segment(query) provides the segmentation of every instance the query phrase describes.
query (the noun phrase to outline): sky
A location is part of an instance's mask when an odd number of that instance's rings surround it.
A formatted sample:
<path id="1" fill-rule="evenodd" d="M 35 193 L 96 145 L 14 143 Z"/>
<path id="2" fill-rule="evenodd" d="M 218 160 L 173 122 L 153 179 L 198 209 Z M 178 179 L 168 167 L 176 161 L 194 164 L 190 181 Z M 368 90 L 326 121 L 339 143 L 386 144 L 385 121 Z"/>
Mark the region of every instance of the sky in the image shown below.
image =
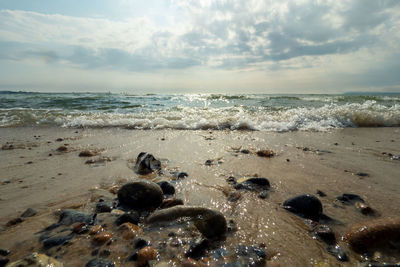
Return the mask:
<path id="1" fill-rule="evenodd" d="M 0 0 L 0 90 L 18 90 L 52 92 L 91 92 L 182 93 L 337 93 L 356 91 L 400 92 L 400 1 L 396 0 L 223 0 L 84 0 Z"/>

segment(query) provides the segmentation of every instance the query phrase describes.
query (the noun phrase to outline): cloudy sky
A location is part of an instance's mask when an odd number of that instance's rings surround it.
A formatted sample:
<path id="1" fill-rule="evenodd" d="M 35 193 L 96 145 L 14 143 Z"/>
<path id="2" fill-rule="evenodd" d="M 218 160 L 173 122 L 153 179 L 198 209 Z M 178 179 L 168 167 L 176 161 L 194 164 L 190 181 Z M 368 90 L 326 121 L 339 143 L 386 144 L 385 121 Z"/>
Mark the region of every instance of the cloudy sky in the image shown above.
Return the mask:
<path id="1" fill-rule="evenodd" d="M 337 93 L 349 91 L 383 91 L 400 92 L 400 0 L 312 0 L 165 0 L 0 0 L 0 90 L 74 91 L 155 92 L 287 93 Z"/>

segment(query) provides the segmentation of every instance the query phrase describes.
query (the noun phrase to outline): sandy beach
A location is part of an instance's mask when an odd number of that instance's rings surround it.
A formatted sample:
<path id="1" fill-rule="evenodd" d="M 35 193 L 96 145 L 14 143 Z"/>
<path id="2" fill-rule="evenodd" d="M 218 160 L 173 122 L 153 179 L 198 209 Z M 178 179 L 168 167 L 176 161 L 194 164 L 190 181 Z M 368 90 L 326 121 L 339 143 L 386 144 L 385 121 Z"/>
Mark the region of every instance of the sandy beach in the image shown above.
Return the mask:
<path id="1" fill-rule="evenodd" d="M 92 213 L 99 196 L 117 197 L 108 190 L 130 181 L 145 179 L 157 182 L 164 180 L 172 183 L 176 191 L 175 197 L 183 200 L 185 206 L 200 206 L 217 210 L 236 223 L 237 230 L 227 234 L 226 239 L 210 249 L 206 258 L 198 262 L 199 266 L 205 262 L 214 263 L 211 251 L 222 248 L 233 252 L 238 245 L 257 246 L 265 248 L 267 266 L 354 266 L 364 258 L 358 253 L 354 252 L 342 238 L 353 224 L 373 219 L 372 216 L 362 214 L 354 205 L 338 205 L 335 198 L 345 193 L 358 194 L 379 218 L 400 217 L 399 195 L 400 191 L 400 160 L 395 159 L 400 153 L 400 128 L 346 128 L 323 132 L 299 131 L 282 133 L 254 131 L 222 131 L 134 130 L 114 128 L 94 129 L 53 128 L 39 127 L 0 128 L 0 226 L 0 248 L 10 250 L 8 257 L 11 263 L 33 252 L 44 252 L 37 232 L 58 221 L 59 211 L 68 207 Z M 312 194 L 322 202 L 323 213 L 333 219 L 329 225 L 335 234 L 338 243 L 348 255 L 349 261 L 341 262 L 328 252 L 325 243 L 312 237 L 304 220 L 282 208 L 282 202 L 300 194 Z M 168 234 L 173 230 L 182 235 L 182 240 L 194 239 L 199 233 L 188 235 L 185 229 L 190 226 L 179 224 L 155 228 L 141 223 L 141 235 L 158 250 L 158 261 L 167 263 L 171 266 L 179 266 L 188 244 L 170 246 L 171 238 Z M 72 240 L 69 244 L 46 252 L 67 266 L 82 266 L 91 259 L 95 245 Z M 237 180 L 253 177 L 266 177 L 272 185 L 266 198 L 260 198 L 256 192 L 241 191 L 237 200 L 229 201 L 227 196 L 236 191 L 229 182 L 229 176 Z M 139 152 L 149 152 L 162 162 L 162 173 L 140 176 L 132 170 Z M 109 247 L 110 255 L 104 256 L 115 262 L 116 266 L 131 266 L 132 262 L 125 261 L 132 251 L 121 247 L 124 243 L 117 241 Z M 9 221 L 18 217 L 28 208 L 34 208 L 38 213 L 13 226 L 5 226 Z M 400 258 L 383 252 L 380 259 L 387 262 L 399 262 Z M 95 157 L 79 157 L 79 153 L 87 149 L 97 152 Z M 273 150 L 274 157 L 261 157 L 256 154 L 261 150 Z M 181 179 L 173 178 L 172 172 L 184 172 L 189 175 Z M 91 165 L 84 163 L 93 158 Z"/>

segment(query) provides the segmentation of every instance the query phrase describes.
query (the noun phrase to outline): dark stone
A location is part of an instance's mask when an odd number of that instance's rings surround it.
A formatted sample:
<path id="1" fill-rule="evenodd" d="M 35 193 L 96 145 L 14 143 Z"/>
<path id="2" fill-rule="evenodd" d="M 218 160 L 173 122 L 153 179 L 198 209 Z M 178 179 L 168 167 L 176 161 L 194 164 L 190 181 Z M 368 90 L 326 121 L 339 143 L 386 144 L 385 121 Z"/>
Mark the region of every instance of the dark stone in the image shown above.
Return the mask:
<path id="1" fill-rule="evenodd" d="M 246 149 L 242 149 L 240 152 L 244 154 L 249 154 L 250 152 L 250 151 Z"/>
<path id="2" fill-rule="evenodd" d="M 104 201 L 102 202 L 98 202 L 96 205 L 96 212 L 98 213 L 102 213 L 111 212 L 111 211 L 113 207 L 113 203 L 108 201 Z"/>
<path id="3" fill-rule="evenodd" d="M 96 219 L 94 215 L 90 214 L 86 214 L 86 213 L 70 209 L 65 209 L 67 210 L 63 210 L 60 216 L 59 220 L 59 224 L 66 225 L 70 225 L 77 222 L 85 222 L 86 224 L 91 225 L 95 223 Z"/>
<path id="4" fill-rule="evenodd" d="M 139 210 L 145 210 L 150 211 L 155 209 L 160 206 L 163 200 L 163 192 L 159 185 L 156 184 L 156 183 L 145 180 L 141 180 L 141 181 L 129 183 L 124 185 L 119 189 L 118 194 L 118 199 L 121 204 L 128 207 Z"/>
<path id="5" fill-rule="evenodd" d="M 166 181 L 162 181 L 157 183 L 161 188 L 163 192 L 164 195 L 173 195 L 175 193 L 175 189 L 173 185 L 170 183 Z"/>
<path id="6" fill-rule="evenodd" d="M 113 267 L 115 266 L 114 262 L 113 262 L 109 260 L 98 258 L 96 258 L 91 260 L 84 266 L 87 267 Z"/>
<path id="7" fill-rule="evenodd" d="M 21 215 L 21 217 L 25 218 L 30 217 L 31 217 L 37 214 L 37 211 L 31 208 L 28 208 L 28 209 L 24 211 Z"/>
<path id="8" fill-rule="evenodd" d="M 0 267 L 2 267 L 6 266 L 6 265 L 9 261 L 10 260 L 1 256 L 0 257 Z"/>
<path id="9" fill-rule="evenodd" d="M 250 178 L 242 182 L 238 183 L 234 185 L 234 188 L 239 190 L 240 189 L 248 190 L 253 191 L 265 191 L 270 189 L 270 183 L 268 179 L 259 177 L 253 177 L 255 178 Z"/>
<path id="10" fill-rule="evenodd" d="M 56 140 L 57 142 L 61 142 L 65 139 L 61 138 L 57 138 Z"/>
<path id="11" fill-rule="evenodd" d="M 326 193 L 322 192 L 324 191 L 318 190 L 317 190 L 316 194 L 321 197 L 326 197 L 327 196 Z"/>
<path id="12" fill-rule="evenodd" d="M 347 205 L 352 205 L 357 202 L 362 202 L 362 203 L 366 202 L 358 195 L 354 194 L 347 194 L 345 193 L 340 196 L 336 197 L 336 200 L 340 201 L 342 204 Z"/>
<path id="13" fill-rule="evenodd" d="M 357 172 L 356 175 L 362 177 L 367 177 L 370 175 L 367 173 L 361 172 Z"/>
<path id="14" fill-rule="evenodd" d="M 83 150 L 85 151 L 81 151 L 79 154 L 79 157 L 92 157 L 97 155 L 98 153 L 96 151 L 88 150 Z"/>
<path id="15" fill-rule="evenodd" d="M 19 217 L 17 218 L 16 218 L 9 220 L 6 224 L 7 227 L 15 225 L 23 222 L 23 219 Z"/>
<path id="16" fill-rule="evenodd" d="M 155 171 L 161 170 L 161 162 L 154 157 L 153 155 L 143 152 L 142 152 L 138 155 L 134 169 L 134 170 L 137 174 L 142 175 L 146 175 Z"/>
<path id="17" fill-rule="evenodd" d="M 185 254 L 185 257 L 189 257 L 195 259 L 195 260 L 199 260 L 200 258 L 204 257 L 210 244 L 210 243 L 208 239 L 197 239 L 199 240 L 195 240 L 190 246 L 188 250 Z"/>
<path id="18" fill-rule="evenodd" d="M 212 165 L 212 161 L 210 160 L 206 160 L 205 165 L 207 166 L 211 166 Z"/>
<path id="19" fill-rule="evenodd" d="M 200 232 L 207 238 L 213 239 L 217 239 L 222 237 L 226 235 L 227 229 L 227 223 L 225 218 L 222 213 L 215 211 L 210 212 L 212 213 L 202 215 L 199 219 L 195 221 L 195 225 Z"/>
<path id="20" fill-rule="evenodd" d="M 122 224 L 128 222 L 137 225 L 139 222 L 140 216 L 138 215 L 140 214 L 135 211 L 130 211 L 121 215 L 117 218 L 115 222 L 118 226 Z"/>
<path id="21" fill-rule="evenodd" d="M 233 202 L 238 201 L 242 196 L 242 194 L 238 191 L 232 191 L 234 192 L 230 192 L 227 198 L 228 201 Z"/>
<path id="22" fill-rule="evenodd" d="M 170 199 L 164 199 L 160 207 L 162 209 L 164 209 L 180 205 L 184 205 L 184 203 L 182 199 L 168 198 Z"/>
<path id="23" fill-rule="evenodd" d="M 69 242 L 69 240 L 71 240 L 73 236 L 71 233 L 70 235 L 64 236 L 54 236 L 47 239 L 43 241 L 43 247 L 46 249 L 53 248 L 51 247 L 63 245 Z"/>
<path id="24" fill-rule="evenodd" d="M 259 198 L 264 199 L 268 198 L 268 191 L 264 190 L 265 191 L 260 192 L 258 196 Z"/>
<path id="25" fill-rule="evenodd" d="M 345 251 L 338 245 L 331 245 L 327 247 L 327 251 L 334 256 L 340 261 L 345 262 L 349 261 L 349 259 Z"/>
<path id="26" fill-rule="evenodd" d="M 230 232 L 234 232 L 238 229 L 236 224 L 234 220 L 230 219 L 227 222 L 227 231 Z"/>
<path id="27" fill-rule="evenodd" d="M 10 253 L 10 251 L 6 249 L 1 249 L 0 247 L 0 256 L 8 256 Z"/>
<path id="28" fill-rule="evenodd" d="M 336 243 L 336 239 L 335 234 L 332 229 L 328 226 L 323 224 L 317 224 L 312 230 L 313 235 L 320 240 L 328 244 L 334 244 Z"/>
<path id="29" fill-rule="evenodd" d="M 231 176 L 226 179 L 226 180 L 228 183 L 233 185 L 237 183 L 237 181 L 235 177 Z"/>
<path id="30" fill-rule="evenodd" d="M 291 198 L 287 200 L 283 203 L 283 208 L 299 216 L 304 218 L 309 219 L 316 221 L 318 221 L 322 214 L 323 208 L 322 210 L 322 205 L 319 199 L 316 197 L 312 195 L 307 194 L 305 195 L 301 195 Z"/>
<path id="31" fill-rule="evenodd" d="M 103 250 L 102 250 L 99 255 L 101 257 L 107 257 L 111 255 L 111 251 L 107 249 Z"/>
<path id="32" fill-rule="evenodd" d="M 136 238 L 134 242 L 135 242 L 135 249 L 139 249 L 138 250 L 142 248 L 150 245 L 150 242 L 149 242 L 142 238 L 138 237 L 139 238 Z"/>
<path id="33" fill-rule="evenodd" d="M 238 266 L 264 266 L 266 259 L 266 254 L 264 250 L 265 249 L 259 248 L 261 247 L 251 246 L 239 245 L 236 250 L 236 253 L 239 257 L 239 259 L 241 263 L 242 264 Z"/>
<path id="34" fill-rule="evenodd" d="M 275 154 L 275 152 L 271 150 L 259 150 L 258 152 L 257 150 L 257 155 L 260 157 L 267 157 L 269 158 L 274 156 Z"/>
<path id="35" fill-rule="evenodd" d="M 67 146 L 61 146 L 57 148 L 57 151 L 60 152 L 67 152 L 69 150 Z"/>

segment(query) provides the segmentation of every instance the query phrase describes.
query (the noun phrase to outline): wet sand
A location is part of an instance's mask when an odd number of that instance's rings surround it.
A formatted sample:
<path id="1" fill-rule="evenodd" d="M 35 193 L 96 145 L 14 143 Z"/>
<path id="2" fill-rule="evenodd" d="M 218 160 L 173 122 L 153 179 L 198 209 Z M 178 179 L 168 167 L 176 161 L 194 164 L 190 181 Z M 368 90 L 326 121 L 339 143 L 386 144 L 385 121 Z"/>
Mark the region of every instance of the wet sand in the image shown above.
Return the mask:
<path id="1" fill-rule="evenodd" d="M 400 216 L 399 196 L 400 192 L 400 161 L 391 159 L 389 154 L 400 155 L 400 128 L 350 128 L 325 132 L 295 132 L 281 133 L 238 131 L 189 131 L 169 130 L 147 131 L 119 129 L 7 128 L 0 128 L 0 144 L 4 147 L 0 152 L 0 248 L 10 249 L 11 253 L 8 257 L 12 262 L 27 254 L 40 250 L 37 232 L 57 221 L 56 213 L 58 209 L 73 208 L 89 211 L 93 208 L 95 197 L 113 186 L 142 178 L 156 181 L 173 179 L 168 173 L 175 171 L 187 172 L 189 176 L 174 182 L 177 198 L 183 199 L 185 205 L 201 206 L 216 209 L 236 222 L 238 230 L 228 235 L 226 240 L 218 245 L 232 251 L 240 244 L 266 247 L 268 264 L 276 263 L 282 266 L 309 266 L 316 263 L 327 262 L 334 266 L 353 266 L 361 259 L 359 254 L 353 252 L 341 238 L 353 223 L 371 219 L 361 213 L 353 206 L 335 206 L 335 197 L 345 193 L 359 194 L 382 218 Z M 319 190 L 327 194 L 320 198 L 325 214 L 338 221 L 331 225 L 339 242 L 350 256 L 350 261 L 345 263 L 340 262 L 327 252 L 323 242 L 313 239 L 302 219 L 280 207 L 286 199 L 301 194 L 315 194 Z M 253 177 L 267 177 L 271 184 L 271 189 L 266 199 L 261 199 L 255 192 L 242 192 L 240 200 L 231 203 L 226 196 L 235 189 L 226 181 L 230 175 L 238 179 Z M 137 156 L 142 151 L 150 153 L 161 160 L 165 176 L 150 175 L 140 178 L 132 169 Z M 81 248 L 74 242 L 58 259 L 67 266 L 82 266 L 91 259 L 92 246 Z M 174 229 L 178 232 L 186 225 L 172 225 L 169 229 L 144 227 L 143 236 L 150 240 L 153 245 L 168 240 L 168 232 Z M 39 213 L 10 228 L 3 226 L 10 220 L 17 217 L 28 208 L 34 208 Z M 97 150 L 100 154 L 93 158 L 108 157 L 108 161 L 91 164 L 84 164 L 89 159 L 77 156 L 85 149 Z M 116 252 L 121 247 L 113 246 L 109 258 L 124 267 L 124 258 L 130 251 Z M 178 260 L 173 260 L 171 255 L 160 253 L 159 258 L 173 265 L 178 263 L 185 251 L 178 246 L 172 253 L 178 256 Z M 255 152 L 262 149 L 271 149 L 277 154 L 272 158 L 258 157 Z M 61 146 L 67 146 L 67 152 L 56 151 Z M 204 165 L 207 160 L 213 161 L 211 166 Z M 244 149 L 249 150 L 249 154 L 240 153 Z"/>

